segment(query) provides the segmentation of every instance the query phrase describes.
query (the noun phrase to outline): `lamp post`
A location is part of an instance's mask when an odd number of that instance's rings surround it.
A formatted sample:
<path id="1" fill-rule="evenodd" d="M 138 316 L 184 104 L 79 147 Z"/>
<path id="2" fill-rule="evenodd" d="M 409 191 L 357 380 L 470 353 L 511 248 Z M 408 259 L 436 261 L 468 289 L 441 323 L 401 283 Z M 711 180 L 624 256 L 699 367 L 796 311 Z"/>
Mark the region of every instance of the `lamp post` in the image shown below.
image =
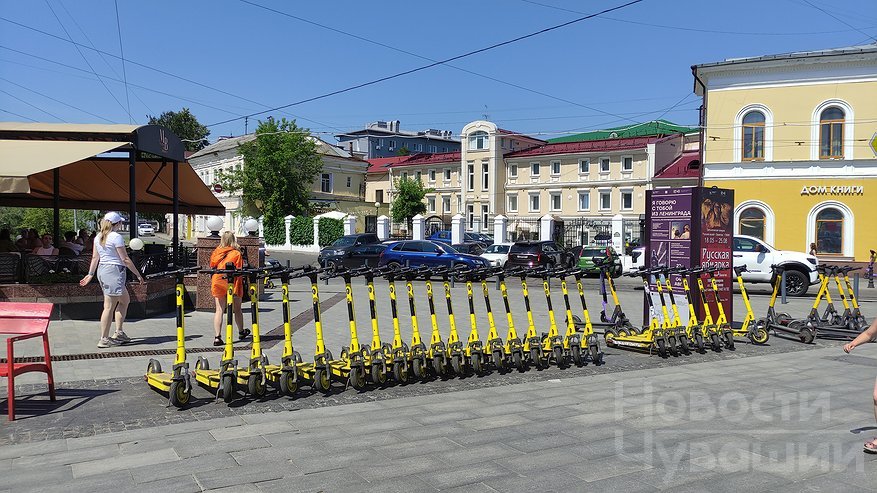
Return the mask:
<path id="1" fill-rule="evenodd" d="M 374 205 L 376 209 L 376 217 L 380 215 L 379 209 L 380 211 L 381 202 L 377 201 L 374 204 Z"/>
<path id="2" fill-rule="evenodd" d="M 224 222 L 222 218 L 218 216 L 213 216 L 206 220 L 206 225 L 210 233 L 209 237 L 219 237 L 219 233 L 223 226 Z"/>
<path id="3" fill-rule="evenodd" d="M 253 218 L 251 218 L 244 222 L 244 229 L 248 234 L 250 236 L 254 237 L 258 235 L 259 224 L 257 220 Z"/>

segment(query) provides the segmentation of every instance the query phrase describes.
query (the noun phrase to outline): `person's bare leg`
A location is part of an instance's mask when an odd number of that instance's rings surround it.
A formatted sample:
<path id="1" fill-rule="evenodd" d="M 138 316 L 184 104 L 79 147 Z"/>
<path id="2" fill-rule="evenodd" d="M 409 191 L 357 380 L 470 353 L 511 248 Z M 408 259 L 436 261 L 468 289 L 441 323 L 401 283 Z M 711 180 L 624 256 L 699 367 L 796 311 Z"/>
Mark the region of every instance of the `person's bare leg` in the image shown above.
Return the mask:
<path id="1" fill-rule="evenodd" d="M 123 332 L 123 326 L 126 316 L 128 307 L 130 303 L 130 296 L 127 289 L 123 289 L 122 294 L 118 299 L 115 309 L 115 324 L 116 332 Z"/>
<path id="2" fill-rule="evenodd" d="M 239 332 L 244 332 L 244 320 L 242 310 L 242 300 L 238 297 L 234 297 L 234 303 L 233 307 L 235 320 Z"/>
<path id="3" fill-rule="evenodd" d="M 108 338 L 113 316 L 114 307 L 117 302 L 117 297 L 113 297 L 104 295 L 104 305 L 100 320 L 101 335 L 101 339 Z"/>
<path id="4" fill-rule="evenodd" d="M 217 338 L 221 338 L 221 333 L 223 325 L 223 321 L 226 304 L 226 299 L 223 297 L 215 297 L 215 305 L 214 322 L 213 320 L 215 336 Z"/>

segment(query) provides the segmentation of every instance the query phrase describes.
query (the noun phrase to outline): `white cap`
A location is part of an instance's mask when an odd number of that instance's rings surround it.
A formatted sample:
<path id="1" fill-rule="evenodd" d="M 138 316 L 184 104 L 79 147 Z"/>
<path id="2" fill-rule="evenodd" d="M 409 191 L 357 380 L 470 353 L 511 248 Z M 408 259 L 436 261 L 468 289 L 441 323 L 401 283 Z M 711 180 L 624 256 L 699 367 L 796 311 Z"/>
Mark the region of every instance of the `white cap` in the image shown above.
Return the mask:
<path id="1" fill-rule="evenodd" d="M 111 211 L 106 213 L 103 219 L 108 221 L 113 224 L 116 224 L 123 221 L 122 217 L 119 213 L 114 211 Z"/>

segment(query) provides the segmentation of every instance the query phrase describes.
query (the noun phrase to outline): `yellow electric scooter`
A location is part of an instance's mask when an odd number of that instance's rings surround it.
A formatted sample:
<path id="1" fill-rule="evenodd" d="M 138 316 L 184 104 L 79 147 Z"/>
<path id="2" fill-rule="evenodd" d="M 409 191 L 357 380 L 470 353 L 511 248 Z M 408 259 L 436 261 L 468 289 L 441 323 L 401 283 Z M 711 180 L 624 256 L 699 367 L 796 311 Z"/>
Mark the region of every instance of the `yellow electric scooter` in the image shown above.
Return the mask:
<path id="1" fill-rule="evenodd" d="M 465 266 L 460 266 L 464 269 L 456 269 L 452 271 L 445 271 L 441 273 L 442 277 L 449 322 L 449 335 L 447 341 L 447 358 L 454 373 L 458 376 L 464 376 L 466 371 L 465 362 L 465 347 L 460 339 L 456 324 L 451 295 L 450 279 L 451 275 L 459 275 L 461 270 L 465 270 Z"/>
<path id="2" fill-rule="evenodd" d="M 524 302 L 527 316 L 528 328 L 523 343 L 523 349 L 526 356 L 528 364 L 533 364 L 539 369 L 543 368 L 542 341 L 540 335 L 537 333 L 530 304 L 528 287 L 526 278 L 534 272 L 533 269 L 528 269 L 522 268 L 514 271 L 516 276 L 520 277 Z"/>
<path id="3" fill-rule="evenodd" d="M 461 272 L 461 275 L 465 278 L 469 311 L 470 326 L 471 328 L 464 350 L 465 360 L 467 364 L 476 375 L 480 375 L 483 371 L 485 355 L 483 343 L 478 332 L 474 303 L 473 280 L 475 280 L 481 275 L 477 269 Z"/>
<path id="4" fill-rule="evenodd" d="M 498 277 L 506 315 L 508 330 L 505 344 L 503 348 L 506 361 L 510 361 L 512 365 L 520 371 L 525 371 L 527 367 L 526 359 L 524 355 L 524 344 L 518 336 L 516 330 L 508 296 L 505 280 L 506 272 L 501 268 L 496 271 Z"/>
<path id="5" fill-rule="evenodd" d="M 733 268 L 741 293 L 746 309 L 746 313 L 744 319 L 741 324 L 732 323 L 731 330 L 734 337 L 746 337 L 754 344 L 762 345 L 768 342 L 769 336 L 767 329 L 763 326 L 758 325 L 752 310 L 750 300 L 742 277 L 742 273 L 747 271 L 746 265 Z"/>
<path id="6" fill-rule="evenodd" d="M 355 390 L 364 390 L 366 383 L 366 375 L 370 374 L 371 369 L 367 366 L 363 348 L 359 343 L 352 289 L 352 277 L 363 275 L 372 268 L 364 266 L 351 270 L 340 268 L 325 273 L 322 279 L 326 280 L 336 277 L 342 277 L 345 285 L 345 295 L 347 306 L 350 341 L 349 345 L 342 347 L 339 360 L 329 362 L 329 369 L 332 377 L 344 383 L 349 383 Z"/>
<path id="7" fill-rule="evenodd" d="M 588 351 L 592 361 L 595 365 L 599 365 L 603 363 L 604 353 L 600 350 L 597 336 L 594 332 L 585 296 L 582 280 L 585 274 L 582 269 L 576 269 L 571 272 L 574 276 L 583 312 L 583 322 L 581 326 L 582 333 L 581 340 L 584 346 Z"/>
<path id="8" fill-rule="evenodd" d="M 446 372 L 448 367 L 447 362 L 447 346 L 443 340 L 438 326 L 433 293 L 432 276 L 441 275 L 447 272 L 447 267 L 438 267 L 425 272 L 424 277 L 430 316 L 430 321 L 432 330 L 429 347 L 427 351 L 427 358 L 431 363 L 432 369 L 436 376 L 443 376 Z"/>
<path id="9" fill-rule="evenodd" d="M 168 394 L 168 404 L 178 408 L 184 408 L 189 404 L 191 393 L 189 366 L 186 360 L 184 318 L 185 289 L 184 282 L 185 275 L 196 271 L 201 267 L 184 268 L 148 275 L 147 280 L 162 277 L 174 276 L 176 283 L 175 289 L 176 305 L 175 309 L 177 346 L 174 361 L 171 372 L 163 372 L 160 363 L 155 359 L 150 359 L 147 368 L 145 379 L 148 385 L 155 389 Z"/>
<path id="10" fill-rule="evenodd" d="M 731 329 L 731 325 L 726 316 L 723 305 L 720 299 L 717 282 L 714 273 L 721 269 L 713 267 L 703 271 L 709 276 L 711 288 L 717 308 L 718 313 L 718 317 L 715 322 L 717 333 L 722 340 L 726 348 L 730 350 L 734 350 L 734 341 Z"/>
<path id="11" fill-rule="evenodd" d="M 292 269 L 288 268 L 282 268 L 276 263 L 265 271 L 266 278 L 279 279 L 281 283 L 283 326 L 284 330 L 284 342 L 280 365 L 265 364 L 266 379 L 273 387 L 289 397 L 294 397 L 299 387 L 301 367 L 306 366 L 302 361 L 300 354 L 294 348 L 292 341 L 289 294 L 289 282 L 291 273 L 304 270 L 304 266 Z"/>
<path id="12" fill-rule="evenodd" d="M 388 269 L 384 268 L 365 271 L 363 275 L 366 281 L 369 300 L 370 317 L 372 330 L 372 338 L 369 349 L 363 353 L 370 367 L 372 382 L 376 385 L 383 385 L 386 383 L 391 364 L 387 362 L 392 361 L 392 356 L 389 344 L 384 344 L 380 337 L 375 296 L 374 279 L 377 275 L 384 275 Z"/>

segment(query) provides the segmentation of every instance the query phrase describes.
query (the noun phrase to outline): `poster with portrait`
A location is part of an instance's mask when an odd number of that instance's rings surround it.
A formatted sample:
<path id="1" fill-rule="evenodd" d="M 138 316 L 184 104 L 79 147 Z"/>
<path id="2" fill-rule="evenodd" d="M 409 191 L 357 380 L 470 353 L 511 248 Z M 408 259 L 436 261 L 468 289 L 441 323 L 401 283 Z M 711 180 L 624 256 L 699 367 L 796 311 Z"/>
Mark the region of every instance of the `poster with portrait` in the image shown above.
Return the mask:
<path id="1" fill-rule="evenodd" d="M 699 238 L 697 263 L 705 267 L 716 267 L 720 269 L 715 275 L 719 292 L 719 296 L 728 321 L 732 320 L 732 298 L 733 239 L 734 191 L 729 189 L 711 188 L 699 188 L 696 202 L 698 206 L 695 235 Z M 712 292 L 707 297 L 713 299 Z M 705 282 L 709 278 L 704 276 Z"/>

